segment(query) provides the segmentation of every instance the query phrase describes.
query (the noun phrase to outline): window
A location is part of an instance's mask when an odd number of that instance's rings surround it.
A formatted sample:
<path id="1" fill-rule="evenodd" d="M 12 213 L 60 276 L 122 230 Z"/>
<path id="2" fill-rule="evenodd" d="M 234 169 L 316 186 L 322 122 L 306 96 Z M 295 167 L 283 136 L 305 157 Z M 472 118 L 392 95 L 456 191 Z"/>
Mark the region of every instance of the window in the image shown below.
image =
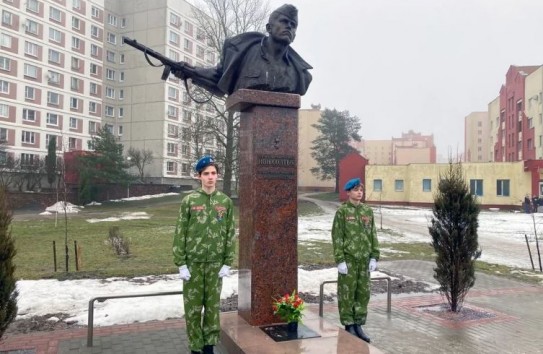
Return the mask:
<path id="1" fill-rule="evenodd" d="M 191 101 L 190 102 L 190 97 L 188 93 L 187 92 L 183 92 L 183 103 L 189 105 Z"/>
<path id="2" fill-rule="evenodd" d="M 204 41 L 205 39 L 205 32 L 200 28 L 198 28 L 197 31 L 196 38 L 200 41 Z"/>
<path id="3" fill-rule="evenodd" d="M 22 141 L 23 143 L 34 144 L 35 142 L 35 133 L 33 132 L 26 131 L 22 131 Z"/>
<path id="4" fill-rule="evenodd" d="M 78 30 L 80 29 L 81 23 L 80 19 L 76 17 L 72 17 L 72 28 Z"/>
<path id="5" fill-rule="evenodd" d="M 124 89 L 120 89 L 119 92 L 119 100 L 123 100 L 124 98 Z"/>
<path id="6" fill-rule="evenodd" d="M 71 64 L 71 68 L 75 70 L 78 70 L 80 67 L 80 60 L 78 58 L 72 57 Z"/>
<path id="7" fill-rule="evenodd" d="M 395 180 L 395 191 L 399 192 L 403 192 L 404 190 L 404 180 Z"/>
<path id="8" fill-rule="evenodd" d="M 182 173 L 186 175 L 190 172 L 187 171 L 189 171 L 189 167 L 188 164 L 184 163 L 182 165 Z"/>
<path id="9" fill-rule="evenodd" d="M 115 71 L 110 69 L 106 69 L 106 78 L 109 80 L 115 80 Z"/>
<path id="10" fill-rule="evenodd" d="M 32 100 L 36 99 L 35 98 L 35 89 L 34 87 L 26 86 L 25 89 L 25 99 Z"/>
<path id="11" fill-rule="evenodd" d="M 100 15 L 100 10 L 94 6 L 92 6 L 91 9 L 91 16 L 94 18 L 98 18 Z"/>
<path id="12" fill-rule="evenodd" d="M 125 54 L 120 54 L 120 64 L 124 64 L 125 60 Z"/>
<path id="13" fill-rule="evenodd" d="M 125 28 L 127 23 L 127 19 L 126 18 L 122 18 L 121 21 L 121 28 Z"/>
<path id="14" fill-rule="evenodd" d="M 99 52 L 99 47 L 97 45 L 93 44 L 92 43 L 90 48 L 91 56 L 97 57 Z"/>
<path id="15" fill-rule="evenodd" d="M 69 122 L 69 128 L 73 129 L 77 129 L 78 125 L 78 119 L 73 117 L 70 117 Z"/>
<path id="16" fill-rule="evenodd" d="M 374 179 L 373 182 L 373 191 L 377 192 L 381 192 L 382 190 L 382 180 L 380 179 Z"/>
<path id="17" fill-rule="evenodd" d="M 181 23 L 180 17 L 177 15 L 173 13 L 170 13 L 170 24 L 174 25 L 175 26 L 179 26 Z"/>
<path id="18" fill-rule="evenodd" d="M 175 153 L 175 144 L 173 143 L 167 143 L 167 153 L 170 155 L 174 155 Z"/>
<path id="19" fill-rule="evenodd" d="M 0 117 L 8 117 L 9 115 L 9 106 L 5 104 L 0 104 Z"/>
<path id="20" fill-rule="evenodd" d="M 80 82 L 80 80 L 76 78 L 72 77 L 71 80 L 71 90 L 75 91 L 79 90 Z"/>
<path id="21" fill-rule="evenodd" d="M 25 41 L 25 54 L 35 57 L 39 56 L 38 55 L 38 50 L 39 46 L 37 44 Z"/>
<path id="22" fill-rule="evenodd" d="M 38 67 L 30 64 L 25 64 L 24 67 L 24 76 L 30 77 L 33 78 L 37 78 L 38 74 Z"/>
<path id="23" fill-rule="evenodd" d="M 108 32 L 107 35 L 107 41 L 110 43 L 115 45 L 116 43 L 116 35 L 112 33 Z"/>
<path id="24" fill-rule="evenodd" d="M 60 64 L 61 58 L 61 53 L 55 50 L 51 49 L 49 49 L 48 54 L 48 60 L 51 62 L 55 63 Z"/>
<path id="25" fill-rule="evenodd" d="M 178 128 L 177 126 L 172 124 L 168 124 L 168 133 L 167 133 L 169 137 L 177 137 L 178 133 Z"/>
<path id="26" fill-rule="evenodd" d="M 81 41 L 80 39 L 76 37 L 72 37 L 72 48 L 75 49 L 79 49 L 81 45 Z"/>
<path id="27" fill-rule="evenodd" d="M 38 35 L 38 23 L 34 21 L 27 19 L 25 24 L 25 28 L 26 32 L 33 34 Z"/>
<path id="28" fill-rule="evenodd" d="M 95 38 L 98 38 L 99 36 L 99 28 L 97 26 L 91 25 L 91 36 Z"/>
<path id="29" fill-rule="evenodd" d="M 89 112 L 92 113 L 96 113 L 97 111 L 97 104 L 98 103 L 90 101 L 92 102 L 89 102 Z"/>
<path id="30" fill-rule="evenodd" d="M 21 153 L 20 157 L 20 161 L 21 165 L 33 165 L 36 159 L 37 161 L 38 157 L 38 156 L 33 154 Z"/>
<path id="31" fill-rule="evenodd" d="M 502 180 L 498 179 L 497 182 L 497 195 L 500 196 L 510 196 L 510 181 L 508 180 Z"/>
<path id="32" fill-rule="evenodd" d="M 122 82 L 124 81 L 125 77 L 125 73 L 122 71 L 121 70 L 119 77 L 119 81 Z"/>
<path id="33" fill-rule="evenodd" d="M 52 92 L 48 92 L 47 99 L 48 104 L 57 105 L 59 105 L 60 101 L 60 95 L 57 93 Z"/>
<path id="34" fill-rule="evenodd" d="M 12 24 L 13 14 L 9 12 L 4 10 L 2 12 L 2 24 L 4 25 L 11 26 Z"/>
<path id="35" fill-rule="evenodd" d="M 431 192 L 431 179 L 423 179 L 422 182 L 422 186 L 423 192 Z"/>
<path id="36" fill-rule="evenodd" d="M 76 149 L 77 147 L 77 139 L 72 137 L 71 136 L 68 140 L 68 143 L 69 149 Z"/>
<path id="37" fill-rule="evenodd" d="M 0 35 L 0 45 L 1 47 L 10 48 L 12 47 L 12 37 L 9 35 L 3 33 L 1 34 Z"/>
<path id="38" fill-rule="evenodd" d="M 0 81 L 0 93 L 10 94 L 9 93 L 9 82 L 1 80 Z"/>
<path id="39" fill-rule="evenodd" d="M 8 139 L 8 130 L 5 128 L 0 128 L 0 142 L 6 142 Z"/>
<path id="40" fill-rule="evenodd" d="M 178 91 L 177 89 L 172 87 L 168 87 L 168 98 L 176 100 L 177 99 Z"/>
<path id="41" fill-rule="evenodd" d="M 89 121 L 89 133 L 92 134 L 96 133 L 97 129 L 97 126 L 96 122 Z"/>
<path id="42" fill-rule="evenodd" d="M 204 57 L 204 48 L 200 46 L 197 46 L 196 49 L 196 56 L 199 58 L 203 59 Z"/>
<path id="43" fill-rule="evenodd" d="M 113 117 L 114 115 L 114 108 L 111 106 L 105 106 L 105 115 L 109 117 Z"/>
<path id="44" fill-rule="evenodd" d="M 27 0 L 26 5 L 26 9 L 36 13 L 40 12 L 39 11 L 39 4 L 37 0 Z"/>
<path id="45" fill-rule="evenodd" d="M 49 71 L 48 74 L 48 81 L 49 83 L 57 85 L 60 84 L 61 74 L 53 71 Z"/>
<path id="46" fill-rule="evenodd" d="M 57 114 L 51 113 L 47 113 L 46 120 L 47 125 L 52 125 L 57 126 L 59 121 L 58 116 Z"/>
<path id="47" fill-rule="evenodd" d="M 62 14 L 60 10 L 53 7 L 50 7 L 50 11 L 49 18 L 54 21 L 59 22 L 61 22 L 62 18 Z"/>
<path id="48" fill-rule="evenodd" d="M 186 39 L 184 39 L 184 49 L 189 52 L 192 52 L 192 42 L 190 40 Z"/>
<path id="49" fill-rule="evenodd" d="M 124 117 L 124 108 L 122 107 L 120 107 L 118 111 L 119 114 L 118 115 L 119 119 L 120 118 Z"/>
<path id="50" fill-rule="evenodd" d="M 118 128 L 118 135 L 121 136 L 123 135 L 124 130 L 122 125 L 119 125 Z"/>
<path id="51" fill-rule="evenodd" d="M 188 110 L 183 110 L 183 121 L 186 122 L 191 122 L 192 118 L 192 112 Z"/>
<path id="52" fill-rule="evenodd" d="M 62 35 L 61 31 L 55 29 L 50 27 L 49 30 L 49 39 L 55 42 L 60 43 L 62 39 Z"/>
<path id="53" fill-rule="evenodd" d="M 115 53 L 111 51 L 107 50 L 109 51 L 106 51 L 106 59 L 108 62 L 115 63 Z"/>
<path id="54" fill-rule="evenodd" d="M 182 145 L 182 155 L 185 156 L 189 156 L 189 146 L 187 145 Z"/>
<path id="55" fill-rule="evenodd" d="M 171 173 L 175 172 L 175 162 L 169 161 L 165 164 L 167 164 L 167 172 L 171 172 Z"/>
<path id="56" fill-rule="evenodd" d="M 110 98 L 114 99 L 115 97 L 115 91 L 114 89 L 110 87 L 106 87 L 106 91 L 105 91 L 107 99 L 108 98 Z"/>
<path id="57" fill-rule="evenodd" d="M 117 17 L 111 14 L 108 14 L 108 24 L 112 25 L 113 26 L 117 27 Z"/>
<path id="58" fill-rule="evenodd" d="M 170 43 L 177 44 L 179 44 L 179 34 L 176 33 L 172 31 L 170 31 L 169 34 L 169 39 Z"/>
<path id="59" fill-rule="evenodd" d="M 192 35 L 193 31 L 193 25 L 191 23 L 187 22 L 185 22 L 185 33 Z"/>
<path id="60" fill-rule="evenodd" d="M 76 98 L 72 97 L 70 99 L 70 108 L 73 109 L 78 109 L 78 101 L 80 101 Z"/>
<path id="61" fill-rule="evenodd" d="M 168 116 L 173 117 L 177 117 L 177 107 L 170 105 L 168 105 Z"/>
<path id="62" fill-rule="evenodd" d="M 34 122 L 36 119 L 36 111 L 31 109 L 23 109 L 23 120 L 27 121 L 31 121 Z"/>
<path id="63" fill-rule="evenodd" d="M 57 140 L 57 136 L 48 134 L 46 134 L 45 144 L 47 148 L 49 145 L 50 141 L 55 140 L 55 141 Z M 58 140 L 57 143 L 58 145 Z"/>
<path id="64" fill-rule="evenodd" d="M 95 83 L 91 82 L 89 86 L 90 90 L 90 93 L 96 95 L 98 92 L 98 85 Z"/>
<path id="65" fill-rule="evenodd" d="M 10 71 L 10 67 L 11 61 L 9 58 L 4 57 L 0 57 L 0 70 Z"/>
<path id="66" fill-rule="evenodd" d="M 91 63 L 90 66 L 90 74 L 95 75 L 99 74 L 98 73 L 98 65 Z"/>
<path id="67" fill-rule="evenodd" d="M 483 180 L 481 179 L 470 179 L 470 193 L 473 195 L 479 196 L 483 196 Z"/>

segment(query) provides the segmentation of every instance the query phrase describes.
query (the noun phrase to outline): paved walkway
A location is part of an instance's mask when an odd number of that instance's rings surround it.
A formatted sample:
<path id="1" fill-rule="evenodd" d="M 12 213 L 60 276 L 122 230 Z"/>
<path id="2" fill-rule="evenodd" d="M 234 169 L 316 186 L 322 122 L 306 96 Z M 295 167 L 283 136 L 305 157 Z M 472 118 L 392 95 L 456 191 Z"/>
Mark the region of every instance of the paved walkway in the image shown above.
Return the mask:
<path id="1" fill-rule="evenodd" d="M 484 274 L 477 274 L 476 286 L 469 292 L 464 307 L 477 316 L 468 316 L 462 319 L 445 318 L 442 311 L 432 311 L 436 305 L 446 302 L 439 294 L 411 294 L 393 295 L 391 315 L 386 312 L 386 295 L 372 297 L 366 330 L 372 338 L 372 344 L 385 353 L 480 354 L 489 353 L 543 353 L 543 286 L 535 286 Z M 96 328 L 94 332 L 94 347 L 86 348 L 87 329 L 80 329 L 34 333 L 29 335 L 7 336 L 0 343 L 0 353 L 19 354 L 92 353 L 117 354 L 158 353 L 189 353 L 184 321 L 178 319 Z M 435 284 L 431 262 L 413 261 L 380 262 L 380 269 Z M 324 316 L 326 320 L 339 325 L 336 304 L 326 304 Z M 311 306 L 309 311 L 318 311 L 317 306 Z"/>

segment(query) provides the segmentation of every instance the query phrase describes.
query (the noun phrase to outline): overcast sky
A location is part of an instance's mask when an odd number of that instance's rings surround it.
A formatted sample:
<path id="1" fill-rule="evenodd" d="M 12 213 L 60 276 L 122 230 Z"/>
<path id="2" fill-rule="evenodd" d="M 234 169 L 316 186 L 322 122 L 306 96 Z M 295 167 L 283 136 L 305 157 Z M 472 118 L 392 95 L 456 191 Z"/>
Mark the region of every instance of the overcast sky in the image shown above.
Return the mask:
<path id="1" fill-rule="evenodd" d="M 473 111 L 486 111 L 488 103 L 497 97 L 510 65 L 543 65 L 543 0 L 286 0 L 269 0 L 273 10 L 287 1 L 299 9 L 299 27 L 293 46 L 312 67 L 313 81 L 302 101 L 303 109 L 319 103 L 325 108 L 347 110 L 361 119 L 363 139 L 389 139 L 411 129 L 424 134 L 434 134 L 438 155 L 448 156 L 448 150 L 462 152 L 464 144 L 464 117 Z"/>

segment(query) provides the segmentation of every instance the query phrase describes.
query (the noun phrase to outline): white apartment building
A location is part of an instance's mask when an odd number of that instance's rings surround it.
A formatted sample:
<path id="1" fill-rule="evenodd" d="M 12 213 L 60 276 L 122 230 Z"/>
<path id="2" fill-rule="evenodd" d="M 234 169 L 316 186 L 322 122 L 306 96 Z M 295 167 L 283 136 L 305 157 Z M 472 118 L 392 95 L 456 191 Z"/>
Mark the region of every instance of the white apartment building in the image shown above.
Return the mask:
<path id="1" fill-rule="evenodd" d="M 204 35 L 191 18 L 192 6 L 183 0 L 1 0 L 2 23 L 0 29 L 0 140 L 6 140 L 6 153 L 28 159 L 46 156 L 49 139 L 56 137 L 59 151 L 87 150 L 90 137 L 102 126 L 110 130 L 124 146 L 125 152 L 131 147 L 153 151 L 154 162 L 145 169 L 146 181 L 180 184 L 182 179 L 191 179 L 193 159 L 189 134 L 191 125 L 198 119 L 216 119 L 211 105 L 197 105 L 191 102 L 180 81 L 172 77 L 166 81 L 161 80 L 162 68 L 150 67 L 142 52 L 122 43 L 122 36 L 130 37 L 176 61 L 183 60 L 195 65 L 216 65 L 218 55 L 209 49 Z M 204 148 L 207 154 L 218 154 L 220 149 L 211 137 Z"/>

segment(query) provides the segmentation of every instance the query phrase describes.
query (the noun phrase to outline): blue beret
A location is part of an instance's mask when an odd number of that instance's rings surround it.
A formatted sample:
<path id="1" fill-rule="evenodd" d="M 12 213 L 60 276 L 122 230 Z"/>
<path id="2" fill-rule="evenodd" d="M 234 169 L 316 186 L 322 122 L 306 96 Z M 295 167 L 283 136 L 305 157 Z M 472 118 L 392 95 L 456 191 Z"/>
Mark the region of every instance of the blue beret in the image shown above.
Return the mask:
<path id="1" fill-rule="evenodd" d="M 195 167 L 195 171 L 199 173 L 205 168 L 210 165 L 214 165 L 215 161 L 212 156 L 204 156 L 198 161 Z"/>
<path id="2" fill-rule="evenodd" d="M 354 178 L 350 180 L 345 184 L 344 189 L 346 191 L 348 191 L 352 189 L 357 186 L 361 185 L 361 181 L 360 178 Z"/>

